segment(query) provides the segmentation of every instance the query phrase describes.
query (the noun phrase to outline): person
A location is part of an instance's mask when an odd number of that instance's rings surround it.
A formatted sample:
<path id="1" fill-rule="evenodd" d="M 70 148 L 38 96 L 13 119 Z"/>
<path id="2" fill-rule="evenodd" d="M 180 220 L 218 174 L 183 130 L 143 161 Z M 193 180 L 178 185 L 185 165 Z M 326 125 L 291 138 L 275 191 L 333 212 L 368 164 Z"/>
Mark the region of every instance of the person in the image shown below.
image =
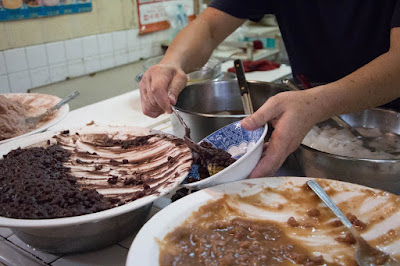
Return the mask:
<path id="1" fill-rule="evenodd" d="M 400 1 L 394 0 L 378 1 L 374 0 L 328 1 L 274 0 L 267 1 L 214 0 L 199 16 L 180 32 L 172 42 L 160 63 L 148 69 L 139 84 L 143 114 L 152 117 L 156 117 L 165 112 L 172 113 L 171 104 L 175 105 L 179 94 L 186 84 L 188 79 L 186 74 L 205 64 L 215 48 L 227 37 L 247 20 L 258 21 L 266 14 L 275 14 L 288 54 L 294 76 L 303 75 L 313 82 L 324 84 L 307 90 L 282 92 L 270 98 L 253 114 L 242 120 L 241 125 L 248 130 L 254 130 L 269 122 L 275 128 L 269 140 L 265 145 L 263 156 L 248 178 L 253 178 L 273 175 L 283 163 L 289 154 L 297 148 L 305 136 L 315 124 L 336 115 L 355 112 L 389 103 L 400 96 Z"/>

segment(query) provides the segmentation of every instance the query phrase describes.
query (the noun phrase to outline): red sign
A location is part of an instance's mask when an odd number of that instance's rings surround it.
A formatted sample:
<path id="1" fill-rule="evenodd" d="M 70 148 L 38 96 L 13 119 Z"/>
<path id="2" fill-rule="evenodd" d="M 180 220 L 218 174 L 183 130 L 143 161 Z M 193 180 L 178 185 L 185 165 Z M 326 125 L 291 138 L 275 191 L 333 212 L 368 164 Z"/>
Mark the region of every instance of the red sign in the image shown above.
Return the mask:
<path id="1" fill-rule="evenodd" d="M 165 9 L 169 5 L 173 5 L 182 4 L 184 8 L 189 19 L 190 20 L 194 19 L 195 16 L 194 11 L 194 0 L 188 0 L 186 1 L 182 0 L 137 0 L 137 6 L 139 22 L 139 34 L 142 34 L 166 29 L 170 27 Z"/>

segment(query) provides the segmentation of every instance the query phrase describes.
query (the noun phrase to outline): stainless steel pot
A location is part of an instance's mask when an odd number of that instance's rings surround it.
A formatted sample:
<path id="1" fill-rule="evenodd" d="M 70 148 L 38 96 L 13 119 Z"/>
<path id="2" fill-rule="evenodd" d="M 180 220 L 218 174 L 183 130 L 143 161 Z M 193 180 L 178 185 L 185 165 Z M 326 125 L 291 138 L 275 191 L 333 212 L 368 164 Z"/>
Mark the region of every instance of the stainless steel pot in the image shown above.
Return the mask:
<path id="1" fill-rule="evenodd" d="M 176 106 L 182 117 L 191 130 L 191 136 L 194 141 L 199 141 L 211 133 L 222 127 L 235 121 L 241 120 L 245 117 L 240 93 L 238 84 L 236 80 L 228 81 L 206 82 L 187 86 L 181 93 L 178 98 Z M 254 109 L 257 110 L 267 99 L 276 94 L 283 91 L 287 91 L 286 86 L 267 82 L 249 81 L 249 89 Z M 176 136 L 184 137 L 184 130 L 175 115 L 171 115 L 172 128 Z"/>
<path id="2" fill-rule="evenodd" d="M 400 159 L 384 159 L 380 160 L 355 158 L 331 154 L 314 149 L 302 144 L 295 152 L 295 156 L 299 164 L 303 169 L 304 173 L 308 176 L 333 179 L 350 182 L 381 189 L 400 195 Z M 393 111 L 375 108 L 360 112 L 340 116 L 353 127 L 359 127 L 378 128 L 384 131 L 392 132 L 400 135 L 400 113 Z"/>

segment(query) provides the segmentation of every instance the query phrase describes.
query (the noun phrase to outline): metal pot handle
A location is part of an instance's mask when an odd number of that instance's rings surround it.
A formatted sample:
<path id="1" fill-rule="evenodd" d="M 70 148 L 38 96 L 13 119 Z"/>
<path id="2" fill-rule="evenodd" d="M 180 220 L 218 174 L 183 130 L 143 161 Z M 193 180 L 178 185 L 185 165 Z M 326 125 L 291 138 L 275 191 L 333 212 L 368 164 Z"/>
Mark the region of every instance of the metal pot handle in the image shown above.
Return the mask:
<path id="1" fill-rule="evenodd" d="M 144 72 L 140 72 L 139 75 L 138 73 L 135 79 L 137 82 L 140 82 L 144 74 Z"/>

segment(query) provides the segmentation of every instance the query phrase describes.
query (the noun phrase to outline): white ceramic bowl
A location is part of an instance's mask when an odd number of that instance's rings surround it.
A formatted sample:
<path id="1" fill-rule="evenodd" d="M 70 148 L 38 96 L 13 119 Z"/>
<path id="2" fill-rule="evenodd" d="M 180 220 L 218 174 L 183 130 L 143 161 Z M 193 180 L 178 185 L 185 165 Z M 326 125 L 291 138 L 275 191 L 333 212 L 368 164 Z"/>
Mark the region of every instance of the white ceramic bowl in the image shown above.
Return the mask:
<path id="1" fill-rule="evenodd" d="M 241 197 L 254 196 L 255 203 L 245 199 L 245 203 L 241 202 L 236 204 L 236 201 L 228 205 L 240 210 L 233 218 L 240 214 L 249 219 L 257 219 L 278 222 L 285 228 L 288 217 L 294 217 L 302 223 L 310 204 L 315 201 L 309 199 L 316 196 L 302 187 L 306 181 L 314 178 L 294 177 L 267 177 L 240 181 L 205 189 L 191 194 L 171 204 L 156 214 L 144 225 L 136 236 L 130 248 L 126 262 L 126 266 L 143 265 L 159 265 L 159 241 L 183 222 L 202 206 L 219 199 L 226 195 L 237 195 Z M 367 222 L 367 229 L 361 232 L 362 236 L 368 241 L 381 239 L 379 248 L 397 259 L 400 259 L 400 240 L 397 236 L 391 241 L 384 241 L 385 237 L 389 239 L 387 232 L 392 229 L 398 232 L 400 224 L 400 208 L 397 203 L 400 198 L 386 192 L 340 181 L 319 179 L 318 181 L 327 192 L 333 196 L 333 200 L 337 203 L 344 213 L 350 212 L 358 217 L 362 221 Z M 346 256 L 351 258 L 355 253 L 355 245 L 350 246 L 337 242 L 334 238 L 348 232 L 344 226 L 335 229 L 338 235 L 329 233 L 335 228 L 321 226 L 321 228 L 306 230 L 301 227 L 296 230 L 287 232 L 289 237 L 299 241 L 318 254 L 319 251 L 329 262 L 337 259 L 336 263 L 343 265 L 351 265 L 342 262 Z M 329 223 L 337 219 L 322 202 L 317 201 L 315 207 L 332 219 L 324 220 Z M 304 232 L 309 232 L 308 236 L 304 238 Z M 281 204 L 282 208 L 276 209 Z"/>
<path id="2" fill-rule="evenodd" d="M 209 142 L 215 147 L 227 151 L 237 160 L 231 165 L 218 173 L 200 181 L 183 184 L 184 187 L 191 188 L 200 189 L 220 184 L 241 180 L 247 178 L 260 159 L 262 154 L 264 139 L 268 130 L 268 126 L 266 125 L 254 131 L 249 131 L 242 128 L 239 120 L 226 126 L 214 132 L 202 140 Z M 198 179 L 197 167 L 195 165 L 187 177 L 193 177 Z"/>
<path id="3" fill-rule="evenodd" d="M 117 207 L 95 213 L 71 217 L 48 219 L 19 219 L 0 217 L 0 227 L 4 227 L 11 228 L 14 233 L 23 241 L 33 247 L 51 253 L 69 253 L 84 252 L 105 247 L 118 242 L 135 232 L 142 226 L 149 213 L 153 201 L 162 196 L 168 193 L 181 183 L 188 174 L 192 161 L 184 158 L 191 158 L 191 152 L 188 147 L 178 151 L 174 142 L 159 144 L 170 149 L 170 154 L 180 152 L 184 162 L 168 175 L 164 177 L 169 180 L 166 184 L 159 187 L 154 193 L 135 200 Z M 117 137 L 119 139 L 124 139 L 128 136 L 142 136 L 161 132 L 145 128 L 133 127 L 90 126 L 82 129 L 70 129 L 70 135 L 74 135 L 78 131 L 80 135 L 87 134 L 106 134 Z M 53 135 L 59 133 L 48 131 L 46 132 L 29 136 L 18 141 L 9 142 L 3 145 L 0 151 L 0 157 L 12 150 L 20 147 L 22 148 L 51 140 Z M 163 177 L 166 174 L 160 172 Z M 169 136 L 173 139 L 177 137 Z"/>
<path id="4" fill-rule="evenodd" d="M 56 96 L 46 94 L 30 93 L 9 93 L 5 94 L 1 94 L 9 99 L 18 101 L 22 103 L 23 105 L 30 106 L 29 111 L 29 116 L 35 116 L 40 114 L 57 104 L 62 99 Z M 65 118 L 69 111 L 69 106 L 70 105 L 66 104 L 55 112 L 53 117 L 48 121 L 44 123 L 40 123 L 37 128 L 33 130 L 22 135 L 16 136 L 12 138 L 6 139 L 0 141 L 0 146 L 4 143 L 17 140 L 25 137 L 31 135 L 42 132 L 53 126 Z"/>

